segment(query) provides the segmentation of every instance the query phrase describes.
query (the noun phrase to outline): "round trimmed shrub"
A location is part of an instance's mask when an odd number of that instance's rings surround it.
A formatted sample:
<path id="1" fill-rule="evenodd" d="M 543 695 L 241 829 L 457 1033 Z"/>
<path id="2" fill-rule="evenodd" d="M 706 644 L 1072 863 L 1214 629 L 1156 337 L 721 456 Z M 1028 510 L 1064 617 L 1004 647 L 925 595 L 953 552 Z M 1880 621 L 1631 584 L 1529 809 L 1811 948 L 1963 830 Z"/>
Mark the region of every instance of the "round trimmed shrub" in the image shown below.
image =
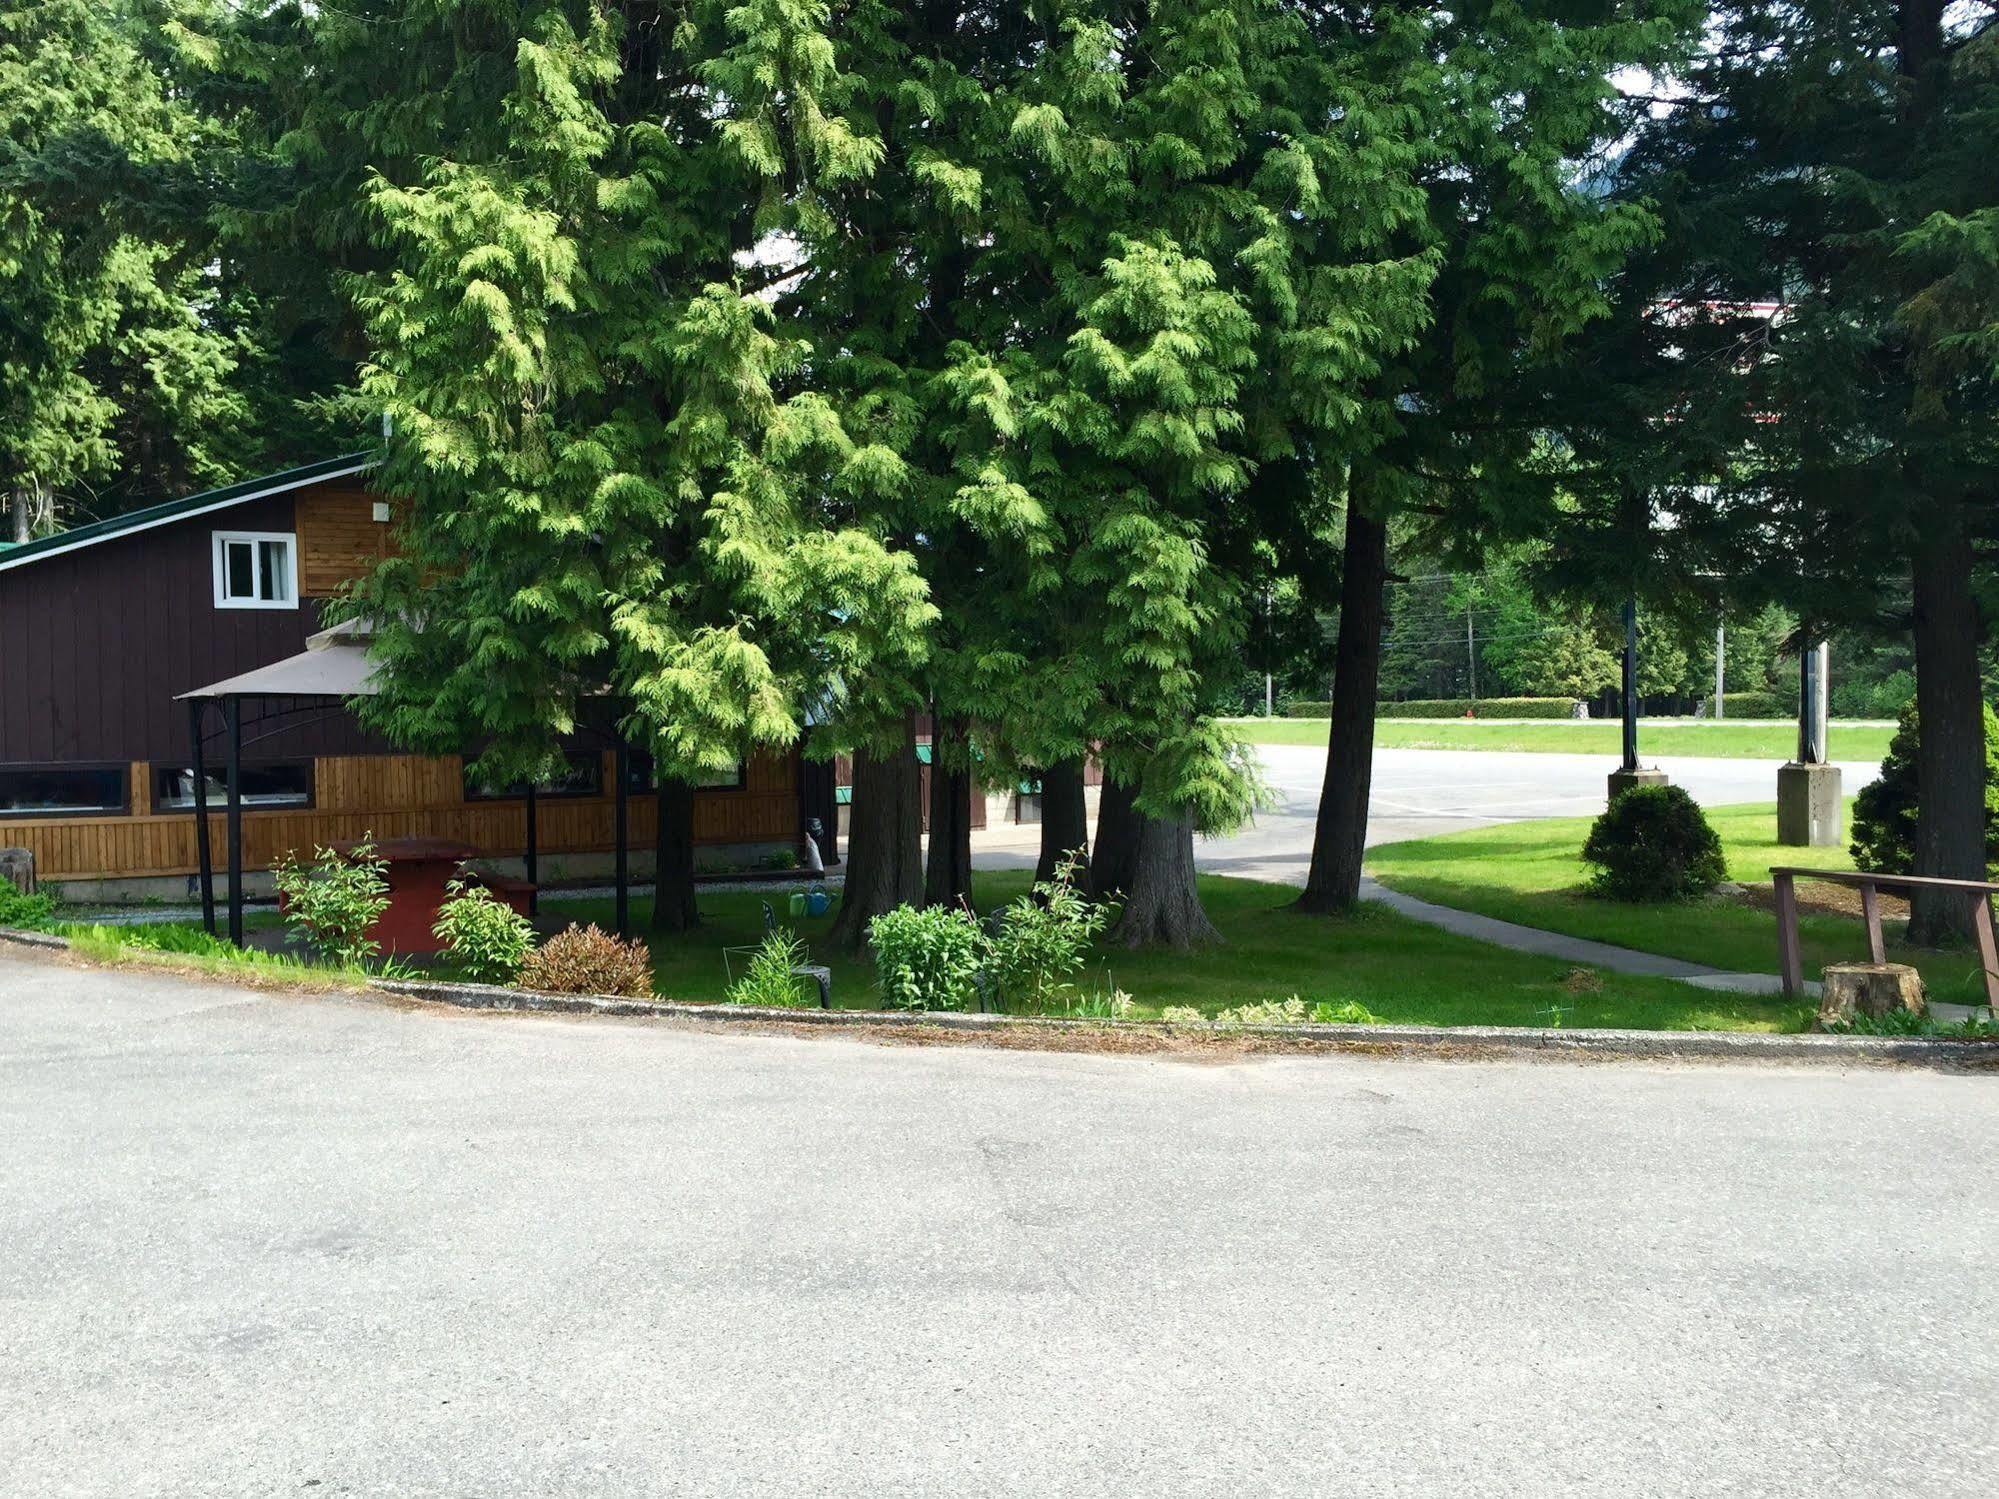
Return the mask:
<path id="1" fill-rule="evenodd" d="M 1592 827 L 1582 851 L 1582 860 L 1592 867 L 1590 889 L 1598 895 L 1630 902 L 1656 902 L 1691 899 L 1705 894 L 1728 876 L 1720 840 L 1694 799 L 1680 786 L 1635 786 L 1619 794 Z"/>

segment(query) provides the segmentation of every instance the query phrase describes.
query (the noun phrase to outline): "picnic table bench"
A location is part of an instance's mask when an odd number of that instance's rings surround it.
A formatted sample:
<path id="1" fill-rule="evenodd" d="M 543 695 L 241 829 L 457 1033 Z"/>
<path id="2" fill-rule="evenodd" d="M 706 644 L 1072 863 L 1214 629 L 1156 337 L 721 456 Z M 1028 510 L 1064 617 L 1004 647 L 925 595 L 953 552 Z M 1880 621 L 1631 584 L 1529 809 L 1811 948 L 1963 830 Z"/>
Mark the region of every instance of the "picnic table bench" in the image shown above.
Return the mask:
<path id="1" fill-rule="evenodd" d="M 1886 963 L 1878 895 L 1883 888 L 1893 891 L 1936 890 L 1961 892 L 1973 907 L 1973 925 L 1981 962 L 1986 1003 L 1999 1011 L 1999 938 L 1996 934 L 1991 897 L 1999 891 L 1999 883 L 1930 877 L 1792 867 L 1772 867 L 1778 928 L 1780 967 L 1785 997 L 1795 1001 L 1803 995 L 1796 885 L 1798 879 L 1818 880 L 1859 889 L 1870 962 Z"/>

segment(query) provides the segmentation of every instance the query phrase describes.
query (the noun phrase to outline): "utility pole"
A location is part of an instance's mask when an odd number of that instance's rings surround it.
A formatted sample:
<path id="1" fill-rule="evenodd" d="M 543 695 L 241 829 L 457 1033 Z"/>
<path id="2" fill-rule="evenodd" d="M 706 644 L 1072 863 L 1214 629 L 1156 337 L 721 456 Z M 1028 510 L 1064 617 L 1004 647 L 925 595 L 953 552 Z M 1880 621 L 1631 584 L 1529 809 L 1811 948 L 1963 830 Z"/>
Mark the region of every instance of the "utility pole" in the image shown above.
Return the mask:
<path id="1" fill-rule="evenodd" d="M 1624 645 L 1622 667 L 1622 764 L 1608 778 L 1608 797 L 1612 802 L 1625 790 L 1640 786 L 1665 785 L 1668 778 L 1658 769 L 1643 769 L 1639 766 L 1637 736 L 1638 698 L 1638 640 L 1636 599 L 1628 599 L 1623 606 Z"/>
<path id="2" fill-rule="evenodd" d="M 1718 617 L 1715 636 L 1714 718 L 1720 721 L 1725 715 L 1725 622 Z"/>
<path id="3" fill-rule="evenodd" d="M 1474 716 L 1476 712 L 1477 698 L 1476 656 L 1473 607 L 1468 601 L 1467 606 L 1467 640 L 1469 687 L 1469 697 Z"/>
<path id="4" fill-rule="evenodd" d="M 1266 670 L 1264 688 L 1264 715 L 1266 719 L 1274 718 L 1274 687 L 1272 674 Z M 1268 627 L 1272 612 L 1272 593 L 1270 588 L 1266 585 L 1265 597 L 1266 633 L 1269 634 Z"/>

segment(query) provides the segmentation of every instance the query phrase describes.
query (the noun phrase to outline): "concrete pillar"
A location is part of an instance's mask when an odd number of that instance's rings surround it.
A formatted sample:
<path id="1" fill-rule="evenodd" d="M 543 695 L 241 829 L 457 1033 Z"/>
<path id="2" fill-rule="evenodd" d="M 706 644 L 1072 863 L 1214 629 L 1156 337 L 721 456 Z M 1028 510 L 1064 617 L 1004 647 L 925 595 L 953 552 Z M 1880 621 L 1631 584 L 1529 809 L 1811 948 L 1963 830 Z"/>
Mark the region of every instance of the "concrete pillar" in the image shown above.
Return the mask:
<path id="1" fill-rule="evenodd" d="M 1828 645 L 1806 645 L 1800 654 L 1800 676 L 1798 758 L 1778 769 L 1778 843 L 1787 846 L 1838 847 L 1843 841 L 1843 800 L 1839 767 L 1826 762 Z"/>
<path id="2" fill-rule="evenodd" d="M 1843 841 L 1843 800 L 1840 767 L 1823 762 L 1814 764 L 1795 762 L 1780 766 L 1777 773 L 1777 842 L 1787 846 L 1838 847 Z"/>
<path id="3" fill-rule="evenodd" d="M 1668 785 L 1669 779 L 1665 772 L 1656 768 L 1621 768 L 1608 775 L 1608 800 L 1613 800 L 1624 791 L 1636 786 Z"/>

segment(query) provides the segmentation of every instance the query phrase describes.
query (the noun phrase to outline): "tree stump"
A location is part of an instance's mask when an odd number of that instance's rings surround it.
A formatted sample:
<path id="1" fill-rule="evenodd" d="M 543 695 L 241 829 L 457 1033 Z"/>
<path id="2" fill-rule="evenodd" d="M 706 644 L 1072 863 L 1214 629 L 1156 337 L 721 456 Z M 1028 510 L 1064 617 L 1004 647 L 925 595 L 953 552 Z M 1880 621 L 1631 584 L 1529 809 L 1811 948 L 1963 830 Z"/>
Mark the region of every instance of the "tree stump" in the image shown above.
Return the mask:
<path id="1" fill-rule="evenodd" d="M 13 885 L 24 894 L 34 894 L 36 890 L 35 864 L 32 850 L 16 847 L 0 849 L 0 880 Z"/>
<path id="2" fill-rule="evenodd" d="M 1831 1023 L 1849 1021 L 1857 1014 L 1878 1018 L 1894 1010 L 1906 1010 L 1918 1016 L 1927 1011 L 1923 984 L 1918 970 L 1908 965 L 1889 963 L 1849 963 L 1830 965 L 1823 972 L 1823 986 L 1818 1022 L 1821 1029 Z"/>

